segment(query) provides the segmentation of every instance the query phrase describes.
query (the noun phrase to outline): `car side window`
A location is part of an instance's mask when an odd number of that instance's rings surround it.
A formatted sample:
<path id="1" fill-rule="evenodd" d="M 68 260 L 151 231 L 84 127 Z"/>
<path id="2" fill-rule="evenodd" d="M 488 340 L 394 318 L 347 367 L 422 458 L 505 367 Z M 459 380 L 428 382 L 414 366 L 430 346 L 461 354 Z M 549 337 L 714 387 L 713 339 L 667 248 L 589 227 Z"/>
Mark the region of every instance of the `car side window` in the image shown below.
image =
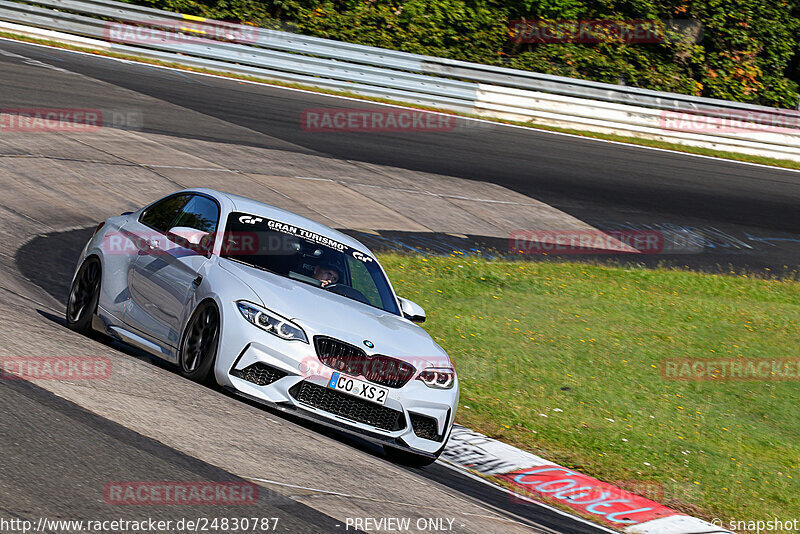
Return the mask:
<path id="1" fill-rule="evenodd" d="M 363 262 L 348 256 L 347 261 L 350 273 L 351 283 L 352 288 L 357 290 L 364 295 L 371 305 L 381 308 L 381 298 L 379 292 L 371 275 Z"/>
<path id="2" fill-rule="evenodd" d="M 190 199 L 191 195 L 186 194 L 172 196 L 164 199 L 147 208 L 140 219 L 141 223 L 165 234 L 173 225 L 173 223 L 181 212 L 181 211 Z"/>
<path id="3" fill-rule="evenodd" d="M 199 195 L 193 195 L 176 219 L 172 223 L 171 227 L 183 227 L 209 233 L 213 233 L 216 231 L 219 219 L 219 208 L 215 201 L 207 197 Z"/>

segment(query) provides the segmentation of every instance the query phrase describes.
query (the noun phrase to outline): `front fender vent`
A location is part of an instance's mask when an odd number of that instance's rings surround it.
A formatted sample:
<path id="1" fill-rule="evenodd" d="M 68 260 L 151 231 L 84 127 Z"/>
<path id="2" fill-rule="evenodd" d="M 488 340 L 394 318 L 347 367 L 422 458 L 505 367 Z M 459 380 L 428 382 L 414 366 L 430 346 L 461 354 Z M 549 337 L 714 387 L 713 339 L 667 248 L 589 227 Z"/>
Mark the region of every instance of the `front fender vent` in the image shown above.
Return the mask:
<path id="1" fill-rule="evenodd" d="M 242 379 L 260 386 L 265 386 L 271 384 L 289 374 L 284 371 L 260 362 L 256 362 L 243 369 L 239 370 L 234 369 L 230 371 L 231 375 Z"/>
<path id="2" fill-rule="evenodd" d="M 439 434 L 437 429 L 438 427 L 437 420 L 431 417 L 415 413 L 409 412 L 409 416 L 412 426 L 414 432 L 418 437 L 438 442 L 442 442 L 444 438 L 444 434 Z"/>

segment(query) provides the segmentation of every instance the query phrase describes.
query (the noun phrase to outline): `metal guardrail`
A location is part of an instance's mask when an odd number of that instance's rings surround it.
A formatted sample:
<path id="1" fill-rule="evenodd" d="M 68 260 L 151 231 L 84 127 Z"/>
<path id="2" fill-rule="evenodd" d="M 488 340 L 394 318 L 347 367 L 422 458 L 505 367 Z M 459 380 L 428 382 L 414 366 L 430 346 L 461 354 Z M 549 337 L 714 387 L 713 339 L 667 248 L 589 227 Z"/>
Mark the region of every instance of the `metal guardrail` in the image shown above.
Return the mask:
<path id="1" fill-rule="evenodd" d="M 275 77 L 280 79 L 383 96 L 387 98 L 400 98 L 430 105 L 442 105 L 461 110 L 470 108 L 479 84 L 518 88 L 564 96 L 667 110 L 700 113 L 706 116 L 757 122 L 775 120 L 787 125 L 798 121 L 798 111 L 788 110 L 596 82 L 377 48 L 262 28 L 236 25 L 110 0 L 33 0 L 41 7 L 5 0 L 0 0 L 0 19 L 107 40 L 109 21 L 97 17 L 153 28 L 152 41 L 132 47 L 112 42 L 112 49 L 129 53 L 146 48 L 151 51 L 145 54 L 171 60 L 162 54 L 180 54 L 181 62 L 218 69 L 220 62 L 228 65 L 223 70 Z M 200 43 L 171 43 L 167 33 L 175 30 L 177 21 L 183 21 L 212 35 L 221 27 L 244 29 L 255 37 L 246 43 L 235 43 L 208 39 Z M 165 38 L 158 40 L 159 30 Z"/>
<path id="2" fill-rule="evenodd" d="M 630 113 L 630 106 L 620 106 L 589 99 L 577 99 L 555 95 L 497 86 L 481 85 L 475 110 L 480 116 L 523 121 L 532 120 L 539 124 L 580 130 L 606 132 L 611 131 L 624 136 L 651 138 L 671 141 L 686 145 L 702 146 L 756 156 L 763 156 L 800 161 L 800 129 L 790 129 L 743 122 L 731 128 L 732 122 L 712 119 L 706 116 L 694 116 L 692 121 L 685 120 L 685 114 L 651 108 L 637 107 L 635 113 Z"/>
<path id="3" fill-rule="evenodd" d="M 407 99 L 426 105 L 445 105 L 457 109 L 471 110 L 476 95 L 477 85 L 471 83 L 382 68 L 278 51 L 262 47 L 201 38 L 185 41 L 175 40 L 174 25 L 165 24 L 166 19 L 143 14 L 132 16 L 126 10 L 121 18 L 126 22 L 148 23 L 156 28 L 136 28 L 137 35 L 143 42 L 134 47 L 112 42 L 111 50 L 124 53 L 143 55 L 170 62 L 190 63 L 194 66 L 227 71 L 300 83 L 304 83 L 387 98 Z M 41 28 L 71 33 L 108 41 L 111 21 L 4 0 L 0 0 L 0 20 L 19 22 Z M 43 0 L 48 4 L 66 9 L 66 4 L 83 4 L 80 9 L 86 9 L 86 3 Z M 97 14 L 111 17 L 114 12 L 91 8 Z"/>
<path id="4" fill-rule="evenodd" d="M 246 26 L 247 31 L 255 34 L 258 39 L 251 44 L 267 48 L 381 67 L 391 68 L 413 72 L 422 72 L 424 62 L 433 58 L 427 56 L 355 44 L 269 29 Z M 226 27 L 239 26 L 208 19 L 201 20 L 178 13 L 108 0 L 44 0 L 35 2 L 35 4 L 83 14 L 100 16 L 122 21 L 147 24 L 167 29 L 175 27 L 164 23 L 171 21 L 187 21 L 195 25 L 222 26 Z"/>

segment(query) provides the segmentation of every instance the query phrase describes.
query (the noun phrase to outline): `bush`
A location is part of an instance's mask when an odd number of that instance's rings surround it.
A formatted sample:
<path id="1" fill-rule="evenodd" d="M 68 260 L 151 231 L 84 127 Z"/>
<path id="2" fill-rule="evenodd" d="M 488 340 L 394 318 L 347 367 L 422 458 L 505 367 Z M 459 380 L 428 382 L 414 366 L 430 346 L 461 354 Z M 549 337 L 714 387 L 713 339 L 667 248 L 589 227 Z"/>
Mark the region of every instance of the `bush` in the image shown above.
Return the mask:
<path id="1" fill-rule="evenodd" d="M 794 108 L 798 105 L 797 36 L 800 23 L 797 0 L 780 0 L 774 3 L 761 0 L 605 0 L 402 0 L 326 0 L 320 3 L 303 0 L 135 0 L 140 4 L 206 17 L 272 27 L 283 26 L 308 35 L 423 54 L 465 60 L 612 83 L 773 106 Z M 698 43 L 690 40 L 647 44 L 608 41 L 595 44 L 517 44 L 510 39 L 509 20 L 533 20 L 623 20 L 638 19 L 693 20 L 703 24 L 703 37 Z"/>

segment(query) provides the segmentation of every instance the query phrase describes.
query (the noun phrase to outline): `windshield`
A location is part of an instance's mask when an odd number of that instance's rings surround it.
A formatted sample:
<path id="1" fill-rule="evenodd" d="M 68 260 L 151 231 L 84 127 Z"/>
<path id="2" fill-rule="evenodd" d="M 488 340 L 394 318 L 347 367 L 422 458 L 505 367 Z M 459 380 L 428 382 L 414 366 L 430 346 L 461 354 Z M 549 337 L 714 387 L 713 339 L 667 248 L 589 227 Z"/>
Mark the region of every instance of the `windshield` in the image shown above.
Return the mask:
<path id="1" fill-rule="evenodd" d="M 267 218 L 240 212 L 232 212 L 228 218 L 220 256 L 324 289 L 400 316 L 393 293 L 376 260 L 367 254 L 327 237 L 305 229 Z"/>

